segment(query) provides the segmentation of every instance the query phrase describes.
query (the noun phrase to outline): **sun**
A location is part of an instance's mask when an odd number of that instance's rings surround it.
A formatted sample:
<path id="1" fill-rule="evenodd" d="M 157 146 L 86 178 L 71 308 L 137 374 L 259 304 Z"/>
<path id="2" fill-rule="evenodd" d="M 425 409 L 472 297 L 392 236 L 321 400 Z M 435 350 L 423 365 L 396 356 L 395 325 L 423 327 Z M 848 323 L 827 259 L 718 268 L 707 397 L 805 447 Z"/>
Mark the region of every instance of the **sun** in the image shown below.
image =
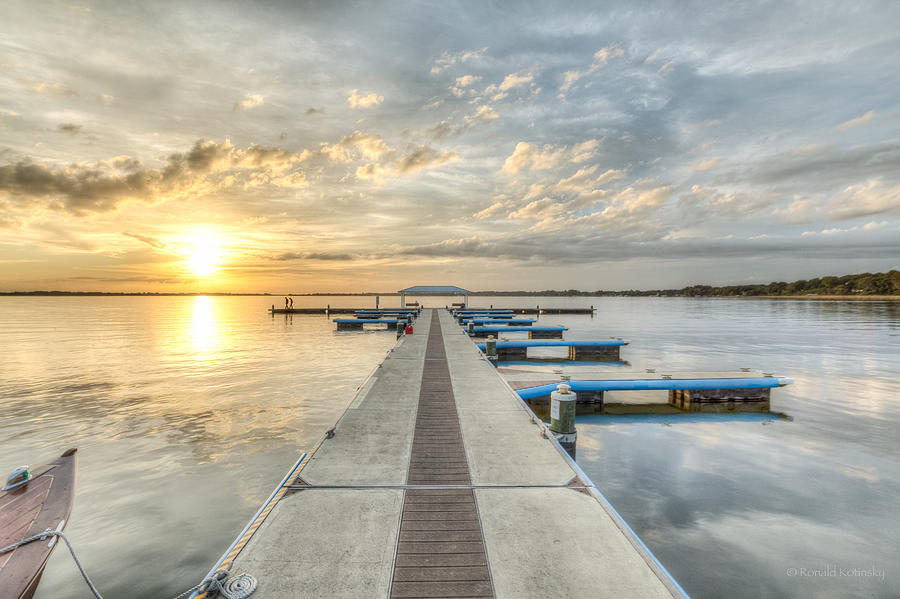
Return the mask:
<path id="1" fill-rule="evenodd" d="M 207 277 L 213 275 L 218 271 L 222 256 L 221 244 L 217 238 L 208 231 L 196 231 L 188 243 L 186 264 L 187 268 L 197 276 L 202 277 Z"/>

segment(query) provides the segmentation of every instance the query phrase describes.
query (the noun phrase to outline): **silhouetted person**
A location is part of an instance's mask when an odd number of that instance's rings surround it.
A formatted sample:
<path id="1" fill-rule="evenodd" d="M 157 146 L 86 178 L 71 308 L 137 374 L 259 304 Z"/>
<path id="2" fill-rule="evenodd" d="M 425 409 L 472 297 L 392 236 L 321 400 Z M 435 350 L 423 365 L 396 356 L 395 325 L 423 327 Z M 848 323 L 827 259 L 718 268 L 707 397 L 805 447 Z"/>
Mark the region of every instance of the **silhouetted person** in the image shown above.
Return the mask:
<path id="1" fill-rule="evenodd" d="M 285 297 L 285 309 L 288 309 L 289 305 L 289 302 L 287 297 Z"/>
<path id="2" fill-rule="evenodd" d="M 289 299 L 290 304 L 290 308 L 293 309 L 293 299 L 291 296 Z"/>

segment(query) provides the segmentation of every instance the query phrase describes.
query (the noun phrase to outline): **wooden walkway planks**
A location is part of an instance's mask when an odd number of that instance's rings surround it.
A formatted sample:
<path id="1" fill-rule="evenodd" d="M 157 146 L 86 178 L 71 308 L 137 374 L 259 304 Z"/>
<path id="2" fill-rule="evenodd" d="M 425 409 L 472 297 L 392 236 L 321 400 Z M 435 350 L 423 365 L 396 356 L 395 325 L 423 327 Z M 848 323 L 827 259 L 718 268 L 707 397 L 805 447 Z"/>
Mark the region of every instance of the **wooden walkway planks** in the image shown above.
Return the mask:
<path id="1" fill-rule="evenodd" d="M 405 494 L 391 592 L 391 598 L 428 597 L 494 597 L 474 495 L 471 488 L 448 488 L 408 489 Z M 433 318 L 429 330 L 407 484 L 433 487 L 470 485 L 470 475 L 461 433 L 439 319 Z"/>

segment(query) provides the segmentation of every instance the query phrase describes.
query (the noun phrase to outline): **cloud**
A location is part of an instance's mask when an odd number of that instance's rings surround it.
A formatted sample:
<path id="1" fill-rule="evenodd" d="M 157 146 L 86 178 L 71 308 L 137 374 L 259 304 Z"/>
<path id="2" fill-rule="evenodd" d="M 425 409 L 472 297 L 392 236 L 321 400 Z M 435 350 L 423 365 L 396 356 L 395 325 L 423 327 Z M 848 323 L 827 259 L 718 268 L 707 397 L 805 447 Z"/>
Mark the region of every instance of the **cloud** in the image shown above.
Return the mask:
<path id="1" fill-rule="evenodd" d="M 521 74 L 517 73 L 515 74 L 510 74 L 506 76 L 499 86 L 499 91 L 507 91 L 514 88 L 519 87 L 532 82 L 534 79 L 534 75 L 530 73 Z"/>
<path id="2" fill-rule="evenodd" d="M 563 159 L 565 151 L 564 149 L 546 145 L 542 148 L 523 142 L 519 142 L 516 146 L 512 154 L 506 159 L 502 168 L 505 173 L 511 175 L 516 173 L 520 170 L 526 168 L 533 170 L 539 170 L 553 167 L 559 164 Z"/>
<path id="3" fill-rule="evenodd" d="M 593 154 L 593 150 L 599 146 L 598 140 L 589 140 L 582 143 L 574 145 L 570 148 L 547 145 L 540 147 L 532 145 L 526 142 L 518 142 L 512 154 L 505 160 L 502 170 L 508 175 L 512 175 L 525 168 L 532 170 L 541 170 L 553 168 L 566 161 L 576 163 L 584 162 Z"/>
<path id="4" fill-rule="evenodd" d="M 419 146 L 406 156 L 403 157 L 396 165 L 397 172 L 401 175 L 412 173 L 421 170 L 435 167 L 450 162 L 454 162 L 460 160 L 460 154 L 457 152 L 440 152 L 427 146 Z"/>
<path id="5" fill-rule="evenodd" d="M 297 166 L 309 156 L 309 152 L 291 152 L 278 148 L 252 145 L 243 150 L 235 148 L 228 139 L 220 143 L 199 139 L 188 152 L 171 154 L 161 168 L 144 168 L 134 158 L 120 157 L 94 163 L 76 163 L 65 166 L 55 166 L 24 160 L 0 166 L 0 194 L 8 194 L 12 201 L 22 204 L 42 199 L 49 208 L 63 210 L 76 215 L 114 210 L 120 203 L 131 200 L 153 202 L 208 194 L 222 187 L 239 186 L 243 188 L 273 185 L 297 184 L 305 177 L 301 174 L 287 175 L 287 171 Z"/>
<path id="6" fill-rule="evenodd" d="M 356 168 L 356 175 L 357 179 L 372 180 L 380 185 L 390 176 L 394 175 L 401 176 L 413 173 L 417 171 L 433 168 L 443 164 L 460 160 L 460 154 L 456 152 L 441 152 L 427 146 L 418 146 L 408 154 L 389 164 L 372 163 Z"/>
<path id="7" fill-rule="evenodd" d="M 495 84 L 490 85 L 485 89 L 485 93 L 492 96 L 492 101 L 498 101 L 506 97 L 510 91 L 516 88 L 522 87 L 528 84 L 533 84 L 535 74 L 531 72 L 521 72 L 507 75 L 499 85 Z"/>
<path id="8" fill-rule="evenodd" d="M 330 145 L 323 145 L 321 151 L 334 161 L 339 162 L 350 162 L 359 156 L 369 160 L 377 160 L 393 151 L 382 138 L 374 134 L 368 134 L 357 131 L 352 134 L 341 139 L 338 143 Z"/>
<path id="9" fill-rule="evenodd" d="M 355 174 L 358 179 L 367 180 L 372 180 L 380 185 L 386 178 L 392 174 L 393 170 L 388 166 L 375 163 L 371 163 L 366 165 L 358 167 Z"/>
<path id="10" fill-rule="evenodd" d="M 81 132 L 82 126 L 70 123 L 62 123 L 57 126 L 57 130 L 61 132 L 68 133 L 74 135 L 76 135 Z"/>
<path id="11" fill-rule="evenodd" d="M 133 238 L 146 244 L 156 249 L 161 249 L 165 248 L 167 244 L 166 244 L 157 238 L 128 232 L 123 232 L 123 235 Z"/>
<path id="12" fill-rule="evenodd" d="M 454 257 L 473 256 L 477 255 L 484 256 L 490 255 L 491 251 L 491 246 L 485 243 L 477 236 L 460 239 L 450 239 L 430 244 L 415 246 L 408 246 L 398 251 L 402 255 L 411 255 L 441 257 Z"/>
<path id="13" fill-rule="evenodd" d="M 458 136 L 469 128 L 469 124 L 454 126 L 450 120 L 443 120 L 426 131 L 426 134 L 431 138 L 437 140 L 445 138 Z"/>
<path id="14" fill-rule="evenodd" d="M 467 75 L 455 78 L 455 85 L 459 87 L 466 87 L 470 86 L 480 80 L 481 80 L 481 76 Z"/>
<path id="15" fill-rule="evenodd" d="M 831 236 L 862 232 L 863 233 L 872 233 L 892 229 L 898 229 L 898 227 L 887 221 L 871 221 L 865 224 L 851 227 L 843 228 L 836 227 L 819 231 L 804 231 L 801 235 L 805 237 L 822 235 L 827 236 Z"/>
<path id="16" fill-rule="evenodd" d="M 867 124 L 871 122 L 874 116 L 874 111 L 867 111 L 864 115 L 847 121 L 835 127 L 837 131 L 845 131 L 849 129 Z"/>
<path id="17" fill-rule="evenodd" d="M 828 205 L 827 216 L 830 220 L 845 220 L 874 215 L 900 215 L 900 185 L 888 186 L 880 179 L 873 179 L 866 182 L 849 186 L 834 195 Z"/>
<path id="18" fill-rule="evenodd" d="M 657 71 L 658 75 L 665 76 L 672 72 L 677 65 L 676 60 L 670 60 L 662 65 Z"/>
<path id="19" fill-rule="evenodd" d="M 471 96 L 475 94 L 475 91 L 469 87 L 482 78 L 480 76 L 466 75 L 457 78 L 454 85 L 450 89 L 454 96 L 461 98 L 468 92 Z"/>
<path id="20" fill-rule="evenodd" d="M 464 51 L 457 53 L 444 52 L 434 63 L 430 70 L 431 74 L 438 74 L 458 63 L 462 63 L 481 58 L 487 50 L 487 47 L 484 47 L 479 50 L 468 51 Z"/>
<path id="21" fill-rule="evenodd" d="M 378 105 L 383 102 L 384 97 L 373 92 L 363 95 L 360 94 L 358 89 L 352 89 L 347 101 L 351 108 L 364 108 Z"/>
<path id="22" fill-rule="evenodd" d="M 247 93 L 241 101 L 235 103 L 233 109 L 234 111 L 251 109 L 261 105 L 264 103 L 264 98 L 261 94 Z"/>
<path id="23" fill-rule="evenodd" d="M 48 96 L 59 97 L 67 97 L 71 98 L 78 97 L 79 94 L 60 83 L 39 82 L 31 86 L 32 91 Z"/>
<path id="24" fill-rule="evenodd" d="M 593 61 L 589 68 L 585 70 L 574 70 L 566 71 L 563 75 L 563 81 L 560 87 L 560 92 L 566 92 L 580 79 L 597 71 L 607 64 L 613 58 L 624 55 L 624 49 L 619 45 L 612 45 L 599 49 L 593 56 Z"/>
<path id="25" fill-rule="evenodd" d="M 479 107 L 474 116 L 475 118 L 480 119 L 487 121 L 490 120 L 497 119 L 499 116 L 495 109 L 488 105 L 484 105 Z"/>
<path id="26" fill-rule="evenodd" d="M 356 259 L 358 256 L 348 253 L 311 252 L 286 252 L 269 257 L 269 259 L 276 261 L 314 260 L 329 261 L 348 261 Z"/>
<path id="27" fill-rule="evenodd" d="M 612 231 L 615 236 L 621 239 L 648 241 L 661 239 L 665 235 L 669 228 L 660 216 L 675 189 L 668 185 L 645 187 L 633 185 L 619 191 L 600 190 L 592 200 L 594 204 L 600 203 L 603 207 L 598 210 L 583 213 L 584 202 L 574 202 L 574 207 L 561 204 L 540 206 L 528 218 L 541 219 L 532 227 L 532 231 L 577 231 L 595 233 L 603 230 Z"/>
<path id="28" fill-rule="evenodd" d="M 612 45 L 599 49 L 594 55 L 594 64 L 602 66 L 606 64 L 610 59 L 624 55 L 624 49 L 619 45 Z"/>
<path id="29" fill-rule="evenodd" d="M 514 205 L 512 201 L 505 201 L 495 202 L 488 207 L 474 214 L 473 217 L 477 219 L 485 219 L 498 216 L 507 211 Z"/>
<path id="30" fill-rule="evenodd" d="M 600 146 L 599 141 L 595 139 L 592 139 L 572 146 L 571 151 L 571 161 L 575 163 L 582 163 L 592 158 L 595 150 Z"/>
<path id="31" fill-rule="evenodd" d="M 683 220 L 690 222 L 698 222 L 709 219 L 720 218 L 735 219 L 739 217 L 745 217 L 768 208 L 778 199 L 778 195 L 770 193 L 763 193 L 754 195 L 730 190 L 722 190 L 712 187 L 708 187 L 694 184 L 690 190 L 679 197 L 678 206 L 681 210 Z"/>
<path id="32" fill-rule="evenodd" d="M 848 182 L 877 177 L 896 178 L 900 172 L 900 139 L 874 144 L 853 146 L 848 148 L 822 144 L 802 146 L 768 156 L 756 162 L 746 165 L 743 170 L 721 176 L 724 182 L 748 182 L 759 185 L 794 184 L 807 191 L 815 189 L 830 190 L 837 186 L 845 186 Z"/>
<path id="33" fill-rule="evenodd" d="M 694 171 L 706 171 L 717 167 L 723 162 L 723 158 L 719 157 L 714 157 L 700 161 L 694 167 Z"/>
<path id="34" fill-rule="evenodd" d="M 876 215 L 895 216 L 900 215 L 900 185 L 887 185 L 880 177 L 865 182 L 848 186 L 828 197 L 822 196 L 796 195 L 786 207 L 775 209 L 772 215 L 790 224 L 804 224 L 821 220 L 842 221 Z"/>
<path id="35" fill-rule="evenodd" d="M 566 71 L 563 76 L 563 82 L 561 86 L 560 85 L 560 90 L 564 92 L 569 90 L 571 86 L 584 76 L 587 73 L 583 71 Z"/>

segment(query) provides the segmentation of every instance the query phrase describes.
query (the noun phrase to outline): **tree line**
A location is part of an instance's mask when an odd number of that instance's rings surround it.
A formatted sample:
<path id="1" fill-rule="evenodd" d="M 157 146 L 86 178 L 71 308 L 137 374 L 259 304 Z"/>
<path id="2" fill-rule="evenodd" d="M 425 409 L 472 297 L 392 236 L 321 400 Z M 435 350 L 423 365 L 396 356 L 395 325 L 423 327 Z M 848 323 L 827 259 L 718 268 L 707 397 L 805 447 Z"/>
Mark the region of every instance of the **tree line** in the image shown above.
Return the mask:
<path id="1" fill-rule="evenodd" d="M 766 284 L 754 284 L 725 286 L 693 285 L 679 289 L 631 290 L 609 291 L 605 290 L 591 291 L 570 290 L 518 291 L 484 291 L 471 293 L 474 295 L 512 296 L 516 295 L 537 296 L 630 296 L 715 297 L 787 296 L 808 295 L 900 295 L 900 271 L 892 270 L 885 273 L 864 273 L 841 276 L 830 276 L 790 282 L 773 282 Z"/>

